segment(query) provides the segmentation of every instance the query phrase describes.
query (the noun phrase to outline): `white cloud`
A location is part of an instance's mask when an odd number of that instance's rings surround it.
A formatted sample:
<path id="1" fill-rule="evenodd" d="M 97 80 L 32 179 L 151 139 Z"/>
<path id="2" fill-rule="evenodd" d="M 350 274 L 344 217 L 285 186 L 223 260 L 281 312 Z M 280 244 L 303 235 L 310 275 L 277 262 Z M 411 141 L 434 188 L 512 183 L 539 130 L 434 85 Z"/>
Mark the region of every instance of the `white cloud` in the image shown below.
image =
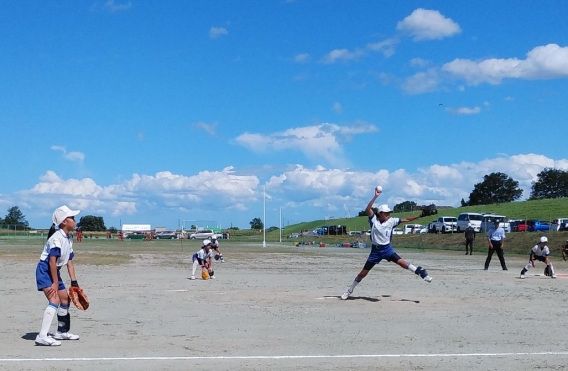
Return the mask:
<path id="1" fill-rule="evenodd" d="M 307 63 L 310 59 L 310 55 L 307 53 L 302 53 L 295 55 L 294 60 L 297 63 Z"/>
<path id="2" fill-rule="evenodd" d="M 416 74 L 405 79 L 401 87 L 406 93 L 411 94 L 419 94 L 434 91 L 438 89 L 440 82 L 440 78 L 438 73 L 436 69 L 433 68 L 423 72 L 416 73 Z"/>
<path id="3" fill-rule="evenodd" d="M 65 147 L 56 145 L 54 145 L 50 147 L 52 150 L 59 151 L 63 153 L 63 157 L 68 160 L 73 161 L 79 162 L 83 162 L 85 157 L 83 153 L 75 151 L 71 152 L 67 152 Z"/>
<path id="4" fill-rule="evenodd" d="M 343 112 L 343 108 L 341 104 L 342 103 L 337 102 L 336 101 L 333 105 L 332 109 L 337 113 L 341 113 Z"/>
<path id="5" fill-rule="evenodd" d="M 116 1 L 112 0 L 108 0 L 104 5 L 106 9 L 113 13 L 130 9 L 133 3 L 129 2 L 120 4 L 114 2 Z"/>
<path id="6" fill-rule="evenodd" d="M 209 36 L 211 39 L 215 39 L 221 36 L 229 34 L 226 28 L 222 27 L 211 27 L 209 31 Z"/>
<path id="7" fill-rule="evenodd" d="M 544 168 L 568 169 L 568 159 L 555 160 L 539 154 L 528 153 L 486 159 L 476 163 L 463 162 L 444 165 L 434 164 L 426 168 L 410 169 L 363 171 L 317 166 L 310 168 L 298 165 L 281 172 L 274 173 L 265 184 L 260 182 L 258 176 L 249 172 L 240 174 L 231 166 L 218 171 L 204 171 L 191 175 L 185 175 L 164 171 L 152 175 L 132 174 L 131 178 L 117 184 L 101 185 L 91 178 L 75 179 L 64 179 L 52 171 L 47 171 L 31 189 L 8 195 L 2 194 L 0 205 L 20 205 L 28 218 L 39 215 L 49 221 L 52 210 L 63 204 L 83 210 L 84 215 L 130 216 L 134 219 L 141 214 L 146 218 L 162 210 L 184 214 L 205 215 L 213 210 L 231 210 L 235 212 L 247 212 L 258 207 L 258 202 L 262 202 L 262 191 L 264 185 L 274 204 L 284 205 L 290 214 L 297 210 L 298 215 L 305 215 L 306 207 L 321 211 L 321 215 L 348 207 L 355 213 L 362 210 L 372 196 L 374 186 L 382 184 L 384 191 L 380 201 L 393 205 L 410 199 L 420 205 L 434 202 L 439 205 L 459 206 L 461 198 L 468 199 L 474 185 L 482 181 L 484 176 L 493 172 L 503 172 L 518 182 L 526 199 L 530 193 L 531 183 Z"/>
<path id="8" fill-rule="evenodd" d="M 216 133 L 216 128 L 218 124 L 218 123 L 215 122 L 211 123 L 201 122 L 198 122 L 191 124 L 192 127 L 206 132 L 213 137 Z"/>
<path id="9" fill-rule="evenodd" d="M 452 36 L 461 32 L 459 25 L 451 19 L 444 17 L 438 10 L 428 10 L 420 8 L 415 10 L 407 17 L 397 23 L 397 30 L 408 34 L 412 36 L 414 41 L 441 39 Z"/>
<path id="10" fill-rule="evenodd" d="M 305 127 L 293 128 L 284 131 L 266 135 L 262 134 L 246 133 L 241 135 L 236 138 L 236 142 L 245 147 L 257 152 L 294 150 L 299 151 L 310 158 L 315 159 L 322 158 L 328 163 L 336 165 L 340 164 L 345 165 L 342 154 L 343 154 L 341 143 L 342 139 L 348 141 L 352 135 L 374 132 L 378 130 L 375 126 L 364 122 L 356 122 L 350 126 L 340 126 L 336 124 L 325 123 L 318 125 Z"/>
<path id="11" fill-rule="evenodd" d="M 369 50 L 381 52 L 385 58 L 388 58 L 395 54 L 395 47 L 400 41 L 398 38 L 394 37 L 383 40 L 379 42 L 371 43 L 367 44 L 367 47 Z"/>
<path id="12" fill-rule="evenodd" d="M 528 79 L 532 80 L 543 79 L 564 78 L 568 77 L 568 47 L 561 47 L 556 44 L 547 44 L 549 45 L 535 47 L 527 53 L 526 59 L 522 60 L 515 58 L 500 59 L 496 58 L 492 58 L 479 61 L 474 61 L 467 59 L 456 59 L 442 66 L 442 70 L 451 74 L 457 77 L 465 79 L 471 85 L 477 85 L 482 83 L 499 84 L 506 78 L 517 79 Z"/>
<path id="13" fill-rule="evenodd" d="M 457 115 L 471 115 L 478 114 L 481 112 L 481 108 L 477 106 L 472 108 L 468 107 L 450 108 L 446 108 L 446 111 L 452 114 Z"/>
<path id="14" fill-rule="evenodd" d="M 410 66 L 419 68 L 423 68 L 428 66 L 432 63 L 428 60 L 426 60 L 421 58 L 415 57 L 417 58 L 412 58 L 409 62 Z"/>
<path id="15" fill-rule="evenodd" d="M 322 62 L 328 64 L 332 64 L 338 61 L 349 61 L 354 60 L 359 58 L 365 54 L 364 50 L 360 49 L 356 49 L 353 51 L 346 49 L 335 49 L 328 53 L 322 60 Z"/>

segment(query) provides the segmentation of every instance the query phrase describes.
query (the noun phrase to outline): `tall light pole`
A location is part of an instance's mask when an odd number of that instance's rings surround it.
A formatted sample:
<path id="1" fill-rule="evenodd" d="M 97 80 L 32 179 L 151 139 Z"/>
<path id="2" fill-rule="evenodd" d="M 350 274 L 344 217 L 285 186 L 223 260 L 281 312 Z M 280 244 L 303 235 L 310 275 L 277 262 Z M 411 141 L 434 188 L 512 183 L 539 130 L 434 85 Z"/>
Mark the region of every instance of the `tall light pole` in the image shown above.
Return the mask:
<path id="1" fill-rule="evenodd" d="M 282 240 L 282 209 L 280 206 L 280 225 L 279 232 L 280 230 L 279 237 L 279 241 L 281 244 Z"/>
<path id="2" fill-rule="evenodd" d="M 263 248 L 267 247 L 266 246 L 266 197 L 265 186 L 263 186 Z"/>

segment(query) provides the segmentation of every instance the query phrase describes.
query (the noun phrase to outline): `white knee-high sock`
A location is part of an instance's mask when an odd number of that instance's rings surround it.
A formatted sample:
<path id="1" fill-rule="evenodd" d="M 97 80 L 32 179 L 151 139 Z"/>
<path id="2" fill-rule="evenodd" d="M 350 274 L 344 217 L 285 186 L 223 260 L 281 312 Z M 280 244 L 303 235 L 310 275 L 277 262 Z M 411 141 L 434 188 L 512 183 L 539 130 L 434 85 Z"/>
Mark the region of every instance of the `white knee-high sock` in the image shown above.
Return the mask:
<path id="1" fill-rule="evenodd" d="M 199 264 L 197 260 L 193 262 L 192 272 L 192 276 L 195 276 L 195 274 L 197 267 Z"/>
<path id="2" fill-rule="evenodd" d="M 49 303 L 49 304 L 45 310 L 44 313 L 42 322 L 42 326 L 39 335 L 41 337 L 46 337 L 50 328 L 52 322 L 55 315 L 57 311 L 58 306 L 57 305 L 53 303 Z"/>
<path id="3" fill-rule="evenodd" d="M 355 279 L 349 289 L 352 293 L 354 289 L 354 288 L 358 285 L 360 281 L 357 281 L 357 279 Z"/>
<path id="4" fill-rule="evenodd" d="M 408 263 L 408 265 L 407 269 L 411 271 L 412 272 L 416 272 L 417 267 L 416 267 L 410 263 Z"/>

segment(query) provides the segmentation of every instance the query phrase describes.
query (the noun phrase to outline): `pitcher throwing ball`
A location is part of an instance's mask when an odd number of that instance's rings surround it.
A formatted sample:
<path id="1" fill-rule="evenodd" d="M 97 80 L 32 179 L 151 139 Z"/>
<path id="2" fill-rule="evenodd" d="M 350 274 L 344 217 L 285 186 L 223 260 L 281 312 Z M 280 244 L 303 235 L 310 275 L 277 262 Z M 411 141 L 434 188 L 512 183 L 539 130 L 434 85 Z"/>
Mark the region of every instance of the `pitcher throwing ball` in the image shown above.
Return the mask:
<path id="1" fill-rule="evenodd" d="M 371 228 L 371 235 L 372 245 L 371 252 L 363 268 L 351 285 L 341 297 L 344 301 L 352 294 L 354 289 L 367 275 L 372 268 L 382 260 L 385 259 L 390 262 L 394 262 L 402 268 L 409 270 L 419 276 L 427 282 L 433 281 L 425 269 L 419 266 L 417 267 L 402 259 L 391 247 L 392 231 L 397 225 L 415 220 L 423 216 L 424 212 L 420 215 L 402 219 L 390 217 L 391 209 L 385 204 L 379 206 L 376 213 L 372 208 L 374 202 L 382 192 L 382 188 L 376 187 L 374 196 L 367 205 L 366 210 Z"/>

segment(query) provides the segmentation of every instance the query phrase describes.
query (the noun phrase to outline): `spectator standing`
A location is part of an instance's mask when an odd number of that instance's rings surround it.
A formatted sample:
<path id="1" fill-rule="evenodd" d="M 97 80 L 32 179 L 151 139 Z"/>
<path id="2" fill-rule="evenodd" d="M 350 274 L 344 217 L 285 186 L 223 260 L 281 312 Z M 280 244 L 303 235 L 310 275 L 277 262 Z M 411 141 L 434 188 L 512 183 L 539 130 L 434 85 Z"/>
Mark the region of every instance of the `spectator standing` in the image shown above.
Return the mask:
<path id="1" fill-rule="evenodd" d="M 487 270 L 491 261 L 492 256 L 494 252 L 496 252 L 501 264 L 502 269 L 506 271 L 507 269 L 504 257 L 504 242 L 506 237 L 505 232 L 503 228 L 498 225 L 500 225 L 499 221 L 495 221 L 492 228 L 487 232 L 488 248 L 488 254 L 485 263 L 484 269 Z"/>
<path id="2" fill-rule="evenodd" d="M 566 240 L 566 242 L 562 249 L 562 254 L 564 262 L 565 261 L 567 260 L 568 252 L 568 240 Z"/>
<path id="3" fill-rule="evenodd" d="M 464 234 L 466 243 L 465 246 L 465 255 L 468 255 L 468 245 L 469 247 L 469 255 L 472 255 L 473 245 L 473 243 L 475 239 L 475 231 L 470 222 L 467 227 Z"/>

